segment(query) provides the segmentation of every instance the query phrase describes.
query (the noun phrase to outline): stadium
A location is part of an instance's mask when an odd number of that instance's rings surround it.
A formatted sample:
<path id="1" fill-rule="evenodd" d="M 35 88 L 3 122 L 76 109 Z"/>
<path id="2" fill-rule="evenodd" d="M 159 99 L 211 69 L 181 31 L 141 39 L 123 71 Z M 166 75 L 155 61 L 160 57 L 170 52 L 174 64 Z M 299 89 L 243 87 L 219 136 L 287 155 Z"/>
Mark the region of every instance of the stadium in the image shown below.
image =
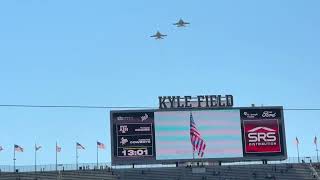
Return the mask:
<path id="1" fill-rule="evenodd" d="M 180 180 L 224 180 L 257 179 L 319 179 L 320 165 L 315 158 L 308 157 L 288 158 L 287 155 L 285 134 L 284 113 L 282 106 L 244 107 L 232 107 L 233 103 L 231 95 L 224 96 L 218 95 L 213 107 L 202 104 L 201 99 L 209 96 L 188 97 L 178 100 L 178 106 L 174 106 L 173 98 L 169 96 L 167 102 L 159 97 L 159 109 L 121 110 L 110 111 L 110 128 L 111 145 L 106 146 L 111 148 L 111 163 L 98 163 L 98 148 L 105 149 L 105 144 L 97 141 L 97 164 L 84 164 L 80 163 L 67 165 L 66 164 L 24 166 L 5 166 L 1 167 L 0 179 L 30 179 L 34 180 L 49 179 L 64 179 L 68 180 L 83 179 L 97 179 L 108 180 L 114 179 L 135 180 L 146 179 L 155 180 L 159 179 Z M 86 149 L 80 143 L 76 143 L 77 155 L 78 159 L 78 149 Z M 15 145 L 15 152 L 24 152 L 22 147 Z M 61 147 L 56 145 L 56 153 L 61 152 Z M 42 147 L 35 144 L 35 153 Z M 297 138 L 297 148 L 299 143 Z"/>
<path id="2" fill-rule="evenodd" d="M 263 164 L 239 165 L 207 166 L 197 167 L 188 166 L 182 167 L 149 167 L 118 169 L 92 169 L 72 170 L 68 170 L 56 172 L 57 171 L 29 172 L 12 173 L 6 172 L 1 172 L 0 179 L 7 180 L 36 180 L 55 179 L 75 180 L 79 179 L 98 180 L 114 180 L 118 179 L 135 180 L 145 179 L 156 180 L 164 179 L 173 180 L 226 180 L 255 179 L 259 180 L 272 179 L 280 179 L 297 180 L 302 179 L 311 180 L 318 179 L 317 173 L 319 173 L 320 169 L 316 168 L 319 164 L 299 163 L 292 163 L 282 162 L 282 163 L 262 165 Z"/>
<path id="3" fill-rule="evenodd" d="M 256 1 L 248 0 L 215 1 L 209 0 L 196 1 L 148 0 L 128 1 L 94 0 L 0 0 L 0 180 L 269 180 L 320 180 L 319 142 L 320 132 L 320 60 L 320 22 L 320 0 L 299 1 L 285 0 Z"/>

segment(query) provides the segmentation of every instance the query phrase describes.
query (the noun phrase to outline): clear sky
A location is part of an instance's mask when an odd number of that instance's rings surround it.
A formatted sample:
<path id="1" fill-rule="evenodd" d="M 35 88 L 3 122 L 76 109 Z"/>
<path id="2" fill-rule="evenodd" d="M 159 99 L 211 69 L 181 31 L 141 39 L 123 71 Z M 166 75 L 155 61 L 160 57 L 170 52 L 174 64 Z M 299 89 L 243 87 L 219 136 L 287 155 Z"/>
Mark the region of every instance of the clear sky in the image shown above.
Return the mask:
<path id="1" fill-rule="evenodd" d="M 235 106 L 249 106 L 253 103 L 260 105 L 282 105 L 286 108 L 320 108 L 319 83 L 320 47 L 319 0 L 301 1 L 284 0 L 258 1 L 214 1 L 210 0 L 204 1 L 160 1 L 140 0 L 136 1 L 30 0 L 2 0 L 0 6 L 0 104 L 69 105 L 126 106 L 158 106 L 157 96 L 165 95 L 234 94 Z M 18 144 L 25 148 L 25 152 L 17 154 L 17 165 L 33 164 L 33 147 L 35 141 L 44 147 L 38 154 L 39 164 L 50 164 L 55 162 L 55 140 L 63 147 L 59 163 L 75 163 L 75 141 L 80 142 L 88 149 L 80 152 L 79 162 L 95 162 L 96 139 L 106 144 L 107 150 L 100 153 L 101 161 L 110 162 L 109 110 L 99 109 L 60 109 L 12 108 L 0 107 L 0 144 L 4 147 L 4 151 L 0 152 L 0 165 L 12 164 L 13 144 Z M 301 156 L 315 156 L 313 137 L 320 134 L 319 111 L 286 111 L 285 116 L 288 156 L 296 156 L 294 140 L 297 135 L 300 140 Z M 180 17 L 191 23 L 189 27 L 182 29 L 172 26 Z M 156 40 L 149 38 L 158 30 L 168 35 L 164 40 Z"/>

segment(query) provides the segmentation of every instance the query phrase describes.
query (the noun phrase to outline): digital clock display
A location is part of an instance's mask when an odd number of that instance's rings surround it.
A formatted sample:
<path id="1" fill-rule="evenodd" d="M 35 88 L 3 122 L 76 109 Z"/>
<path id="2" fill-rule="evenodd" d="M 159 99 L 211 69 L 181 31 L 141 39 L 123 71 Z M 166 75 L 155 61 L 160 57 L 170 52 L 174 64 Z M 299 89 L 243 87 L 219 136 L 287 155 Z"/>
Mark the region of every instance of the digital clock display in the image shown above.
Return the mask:
<path id="1" fill-rule="evenodd" d="M 119 148 L 118 151 L 118 156 L 126 157 L 143 156 L 151 156 L 152 154 L 152 147 L 147 147 L 145 148 Z"/>

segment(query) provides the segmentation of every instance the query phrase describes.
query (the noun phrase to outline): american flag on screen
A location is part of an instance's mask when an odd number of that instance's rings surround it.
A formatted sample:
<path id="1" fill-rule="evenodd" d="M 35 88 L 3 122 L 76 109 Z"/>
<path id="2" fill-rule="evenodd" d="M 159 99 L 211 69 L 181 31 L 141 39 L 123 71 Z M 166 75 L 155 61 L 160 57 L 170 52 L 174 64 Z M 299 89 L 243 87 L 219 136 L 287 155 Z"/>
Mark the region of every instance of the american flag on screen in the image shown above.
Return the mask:
<path id="1" fill-rule="evenodd" d="M 190 111 L 190 135 L 191 143 L 193 147 L 193 154 L 196 150 L 198 152 L 198 156 L 201 157 L 203 157 L 206 146 L 206 144 L 202 137 L 201 138 L 200 132 L 199 132 L 193 119 L 192 113 Z"/>
<path id="2" fill-rule="evenodd" d="M 18 145 L 15 144 L 14 146 L 14 150 L 17 152 L 23 152 L 23 148 Z"/>
<path id="3" fill-rule="evenodd" d="M 97 142 L 97 147 L 100 149 L 105 149 L 105 145 L 102 143 L 98 141 Z"/>

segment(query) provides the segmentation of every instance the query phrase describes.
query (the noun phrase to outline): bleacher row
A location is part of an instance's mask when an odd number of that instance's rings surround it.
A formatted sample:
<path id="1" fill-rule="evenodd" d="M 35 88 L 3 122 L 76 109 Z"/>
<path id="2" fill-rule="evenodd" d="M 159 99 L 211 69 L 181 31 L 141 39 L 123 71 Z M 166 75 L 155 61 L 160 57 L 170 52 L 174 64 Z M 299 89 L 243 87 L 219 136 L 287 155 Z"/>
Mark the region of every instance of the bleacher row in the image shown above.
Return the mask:
<path id="1" fill-rule="evenodd" d="M 143 168 L 96 170 L 61 171 L 59 172 L 51 171 L 34 173 L 34 172 L 11 173 L 5 172 L 0 173 L 0 180 L 49 180 L 53 179 L 70 180 L 115 180 L 119 179 L 128 180 L 203 180 L 265 180 L 269 179 L 274 180 L 274 179 L 289 180 L 299 180 L 303 179 L 308 180 L 312 180 L 319 179 L 318 175 L 314 172 L 320 172 L 320 165 L 313 165 L 301 163 L 299 164 L 268 164 L 264 165 L 260 164 L 252 165 L 236 165 L 220 166 L 176 167 L 147 168 Z"/>
<path id="2" fill-rule="evenodd" d="M 0 180 L 55 180 L 59 179 L 64 180 L 77 180 L 81 179 L 86 180 L 114 180 L 118 179 L 118 176 L 113 174 L 113 172 L 104 171 L 96 170 L 97 171 L 89 170 L 80 170 L 78 171 L 68 171 L 58 172 L 58 173 L 54 171 L 40 172 L 35 173 L 33 172 L 13 173 L 1 173 L 0 178 Z"/>

